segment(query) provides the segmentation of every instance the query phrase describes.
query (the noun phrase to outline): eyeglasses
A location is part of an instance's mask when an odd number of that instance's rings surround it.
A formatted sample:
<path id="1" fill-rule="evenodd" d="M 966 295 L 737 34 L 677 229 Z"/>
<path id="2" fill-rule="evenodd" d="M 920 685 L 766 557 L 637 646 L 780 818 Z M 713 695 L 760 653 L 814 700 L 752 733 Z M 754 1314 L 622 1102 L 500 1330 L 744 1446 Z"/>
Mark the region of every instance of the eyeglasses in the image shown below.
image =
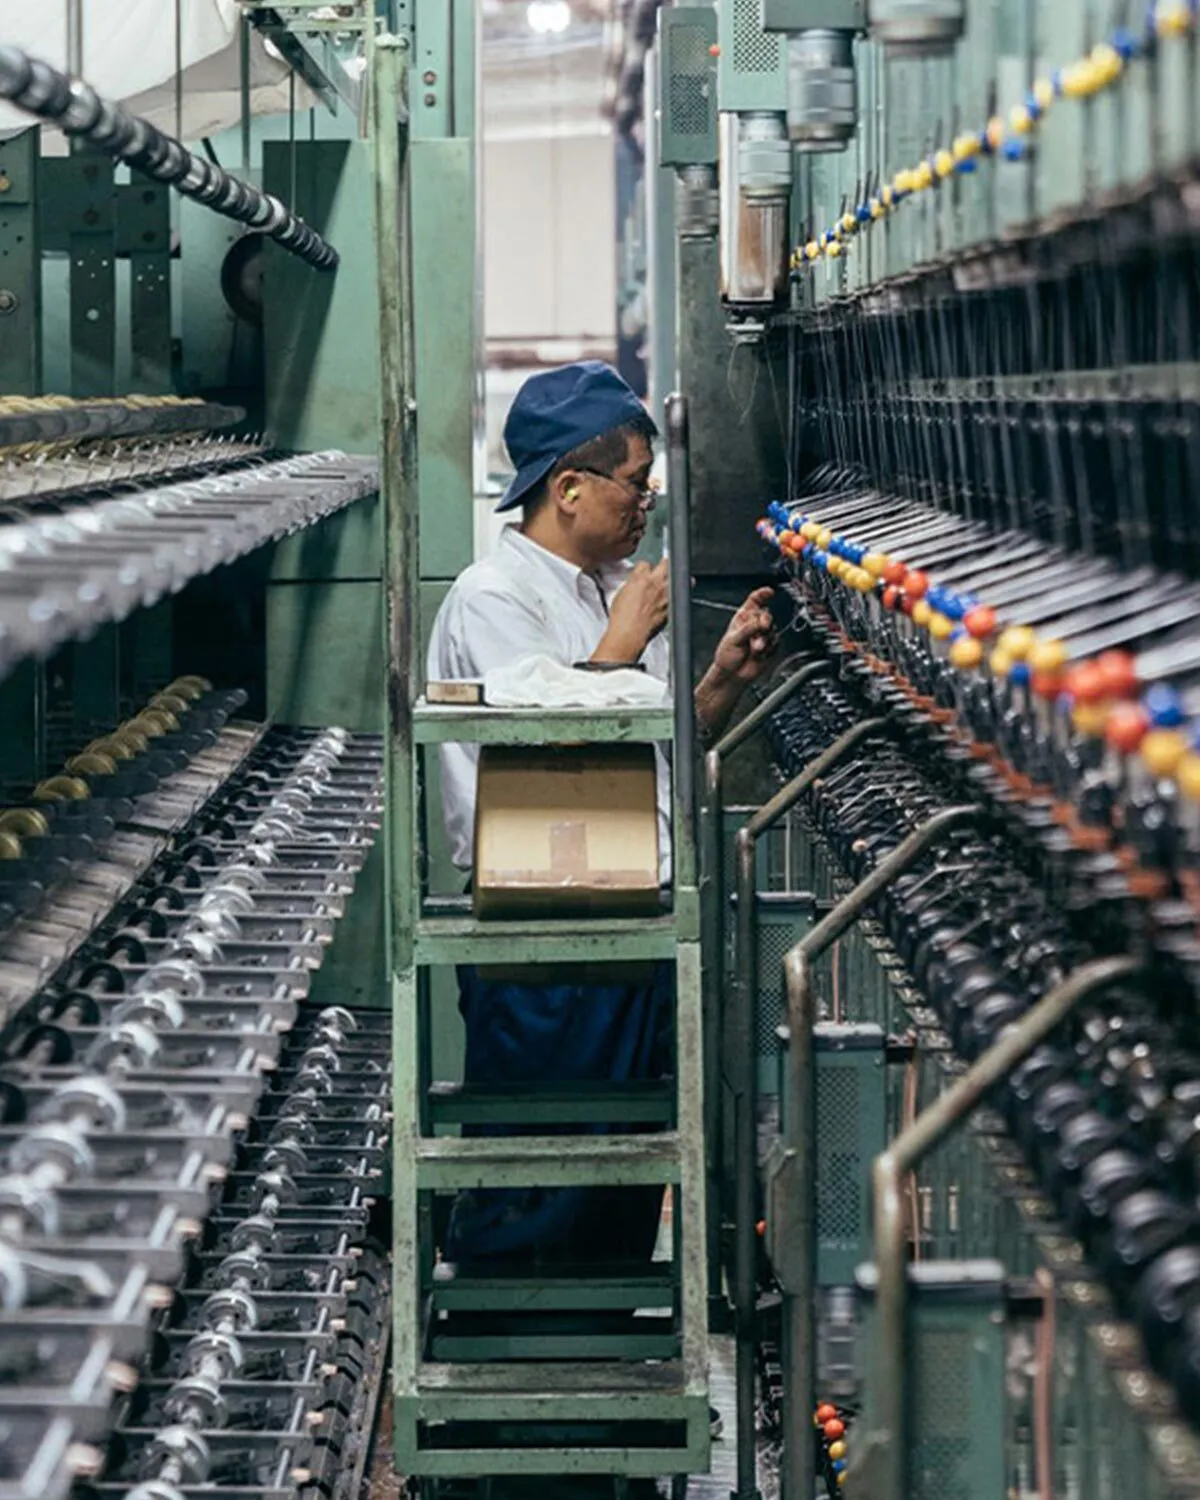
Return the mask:
<path id="1" fill-rule="evenodd" d="M 654 478 L 649 479 L 644 485 L 638 486 L 628 479 L 591 468 L 581 467 L 579 471 L 617 485 L 629 496 L 635 499 L 648 510 L 653 508 L 660 489 L 659 481 Z"/>

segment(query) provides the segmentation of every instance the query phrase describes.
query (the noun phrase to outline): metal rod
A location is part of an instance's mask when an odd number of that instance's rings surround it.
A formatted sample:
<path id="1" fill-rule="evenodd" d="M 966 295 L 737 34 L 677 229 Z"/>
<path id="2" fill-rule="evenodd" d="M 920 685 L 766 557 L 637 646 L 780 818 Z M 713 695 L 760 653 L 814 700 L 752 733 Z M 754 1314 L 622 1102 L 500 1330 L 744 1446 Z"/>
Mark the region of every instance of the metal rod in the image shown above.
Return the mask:
<path id="1" fill-rule="evenodd" d="M 785 1331 L 782 1500 L 809 1500 L 812 1491 L 811 1474 L 812 1415 L 815 1409 L 816 1181 L 816 1065 L 813 1033 L 817 1009 L 811 965 L 858 919 L 883 890 L 912 867 L 940 838 L 980 816 L 978 807 L 963 805 L 939 811 L 914 830 L 789 951 L 784 960 L 788 1026 L 786 1073 L 789 1131 L 787 1165 L 794 1205 L 787 1222 L 797 1241 L 789 1246 L 788 1279 L 783 1283 Z"/>
<path id="2" fill-rule="evenodd" d="M 234 219 L 261 233 L 318 270 L 333 270 L 338 264 L 337 250 L 274 196 L 230 174 L 203 156 L 194 155 L 181 141 L 161 131 L 145 119 L 128 114 L 120 105 L 102 98 L 87 84 L 16 48 L 0 47 L 0 97 L 34 116 L 58 125 L 70 139 L 84 142 L 228 218 Z"/>
<path id="3" fill-rule="evenodd" d="M 241 166 L 244 173 L 249 173 L 251 164 L 251 114 L 250 89 L 251 61 L 250 57 L 251 41 L 250 20 L 243 11 L 239 39 L 239 97 L 241 149 Z"/>
<path id="4" fill-rule="evenodd" d="M 803 794 L 861 741 L 884 726 L 884 719 L 866 719 L 851 727 L 756 812 L 737 834 L 738 870 L 736 1025 L 729 1049 L 734 1072 L 735 1255 L 734 1292 L 737 1365 L 737 1500 L 756 1500 L 755 1385 L 757 1331 L 756 1302 L 757 1234 L 757 1085 L 755 1049 L 758 972 L 757 953 L 757 905 L 755 883 L 755 848 L 758 837 L 793 806 Z"/>
<path id="5" fill-rule="evenodd" d="M 695 713 L 691 610 L 689 433 L 687 399 L 676 392 L 665 399 L 665 421 L 667 456 L 671 643 L 675 728 L 673 765 L 675 794 L 675 827 L 674 869 L 676 885 L 688 887 L 696 884 Z"/>
<path id="6" fill-rule="evenodd" d="M 783 680 L 705 754 L 705 787 L 699 810 L 701 933 L 705 956 L 702 968 L 702 1005 L 704 1021 L 705 1105 L 708 1170 L 708 1257 L 710 1316 L 720 1323 L 724 1303 L 720 1249 L 723 1191 L 722 1175 L 724 1132 L 723 1091 L 720 1062 L 724 1036 L 724 967 L 727 896 L 725 879 L 723 762 L 745 744 L 783 703 L 808 680 L 831 669 L 830 661 L 793 658 L 791 664 L 803 659 L 806 663 Z"/>
<path id="7" fill-rule="evenodd" d="M 76 78 L 81 77 L 84 67 L 84 49 L 82 0 L 66 0 L 66 63 L 69 73 Z"/>
<path id="8" fill-rule="evenodd" d="M 1128 978 L 1144 967 L 1140 960 L 1126 956 L 1103 958 L 1082 965 L 1051 989 L 928 1109 L 894 1140 L 890 1148 L 877 1158 L 873 1170 L 874 1227 L 877 1280 L 877 1312 L 873 1369 L 873 1401 L 880 1423 L 863 1444 L 864 1462 L 870 1466 L 870 1500 L 906 1500 L 906 1472 L 904 1364 L 907 1302 L 906 1242 L 902 1201 L 904 1180 L 947 1135 L 974 1111 L 994 1087 L 1013 1071 L 1086 997 L 1118 980 Z"/>

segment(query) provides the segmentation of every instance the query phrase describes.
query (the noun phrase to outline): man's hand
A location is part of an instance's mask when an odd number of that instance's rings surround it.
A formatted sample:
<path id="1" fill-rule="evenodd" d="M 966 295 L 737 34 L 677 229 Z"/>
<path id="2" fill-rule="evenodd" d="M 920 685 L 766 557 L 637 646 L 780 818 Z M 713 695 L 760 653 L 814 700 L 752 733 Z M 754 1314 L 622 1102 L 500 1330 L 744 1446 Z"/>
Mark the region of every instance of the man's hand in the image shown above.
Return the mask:
<path id="1" fill-rule="evenodd" d="M 775 592 L 769 587 L 762 587 L 751 593 L 734 615 L 714 654 L 713 666 L 719 674 L 744 684 L 756 681 L 768 667 L 777 644 L 772 617 L 767 608 Z"/>
<path id="2" fill-rule="evenodd" d="M 609 625 L 590 660 L 600 663 L 637 663 L 652 639 L 661 632 L 667 623 L 669 603 L 668 562 L 665 558 L 656 566 L 638 562 L 611 602 Z"/>
<path id="3" fill-rule="evenodd" d="M 746 685 L 760 677 L 770 666 L 776 645 L 772 618 L 767 608 L 774 591 L 767 586 L 754 591 L 735 613 L 714 654 L 713 661 L 695 691 L 695 705 L 697 720 L 704 734 L 711 738 L 717 736 L 728 722 Z"/>

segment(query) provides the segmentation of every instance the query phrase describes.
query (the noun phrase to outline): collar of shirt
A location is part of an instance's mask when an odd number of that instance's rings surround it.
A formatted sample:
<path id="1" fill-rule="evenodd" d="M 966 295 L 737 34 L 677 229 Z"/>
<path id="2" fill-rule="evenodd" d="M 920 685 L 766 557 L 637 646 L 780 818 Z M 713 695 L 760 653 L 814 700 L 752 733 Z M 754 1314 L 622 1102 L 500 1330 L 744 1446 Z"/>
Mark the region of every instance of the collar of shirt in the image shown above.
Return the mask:
<path id="1" fill-rule="evenodd" d="M 516 524 L 508 524 L 500 535 L 498 554 L 520 567 L 531 564 L 542 569 L 578 597 L 591 601 L 595 596 L 592 589 L 598 589 L 604 607 L 630 575 L 633 565 L 626 561 L 615 563 L 597 571 L 596 575 L 589 575 L 576 565 L 543 547 L 525 535 Z"/>

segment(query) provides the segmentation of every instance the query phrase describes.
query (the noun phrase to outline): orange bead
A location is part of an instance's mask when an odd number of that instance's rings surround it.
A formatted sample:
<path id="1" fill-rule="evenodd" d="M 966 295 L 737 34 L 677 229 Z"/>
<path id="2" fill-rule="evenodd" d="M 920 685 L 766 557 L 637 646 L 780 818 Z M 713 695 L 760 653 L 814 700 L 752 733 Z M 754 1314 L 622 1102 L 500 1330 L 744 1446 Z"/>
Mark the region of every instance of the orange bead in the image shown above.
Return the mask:
<path id="1" fill-rule="evenodd" d="M 1103 678 L 1105 696 L 1116 698 L 1132 697 L 1137 693 L 1139 685 L 1134 658 L 1131 653 L 1118 650 L 1107 650 L 1099 656 L 1095 664 Z"/>
<path id="2" fill-rule="evenodd" d="M 978 639 L 983 639 L 992 634 L 995 630 L 997 622 L 995 610 L 985 604 L 974 607 L 967 612 L 963 618 L 963 625 L 970 635 Z"/>
<path id="3" fill-rule="evenodd" d="M 1069 671 L 1066 677 L 1066 688 L 1078 703 L 1091 703 L 1099 701 L 1106 696 L 1104 675 L 1096 663 L 1088 661 L 1080 664 Z"/>
<path id="4" fill-rule="evenodd" d="M 1113 707 L 1106 727 L 1105 738 L 1110 747 L 1123 754 L 1129 754 L 1137 749 L 1149 728 L 1149 717 L 1139 704 L 1119 703 Z"/>
<path id="5" fill-rule="evenodd" d="M 823 1423 L 823 1433 L 827 1440 L 835 1440 L 842 1437 L 845 1432 L 845 1425 L 841 1420 L 836 1417 Z"/>
<path id="6" fill-rule="evenodd" d="M 907 568 L 902 562 L 892 561 L 886 567 L 883 574 L 885 583 L 898 586 L 904 583 L 907 573 Z"/>
<path id="7" fill-rule="evenodd" d="M 918 570 L 913 570 L 908 572 L 905 578 L 905 592 L 912 600 L 918 600 L 925 594 L 929 586 L 929 581 L 926 574 Z"/>
<path id="8" fill-rule="evenodd" d="M 885 588 L 883 592 L 882 599 L 884 606 L 889 610 L 895 610 L 900 600 L 900 590 L 893 585 Z"/>
<path id="9" fill-rule="evenodd" d="M 829 1422 L 837 1419 L 837 1408 L 828 1403 L 823 1403 L 817 1408 L 816 1415 L 817 1420 L 823 1425 Z"/>

